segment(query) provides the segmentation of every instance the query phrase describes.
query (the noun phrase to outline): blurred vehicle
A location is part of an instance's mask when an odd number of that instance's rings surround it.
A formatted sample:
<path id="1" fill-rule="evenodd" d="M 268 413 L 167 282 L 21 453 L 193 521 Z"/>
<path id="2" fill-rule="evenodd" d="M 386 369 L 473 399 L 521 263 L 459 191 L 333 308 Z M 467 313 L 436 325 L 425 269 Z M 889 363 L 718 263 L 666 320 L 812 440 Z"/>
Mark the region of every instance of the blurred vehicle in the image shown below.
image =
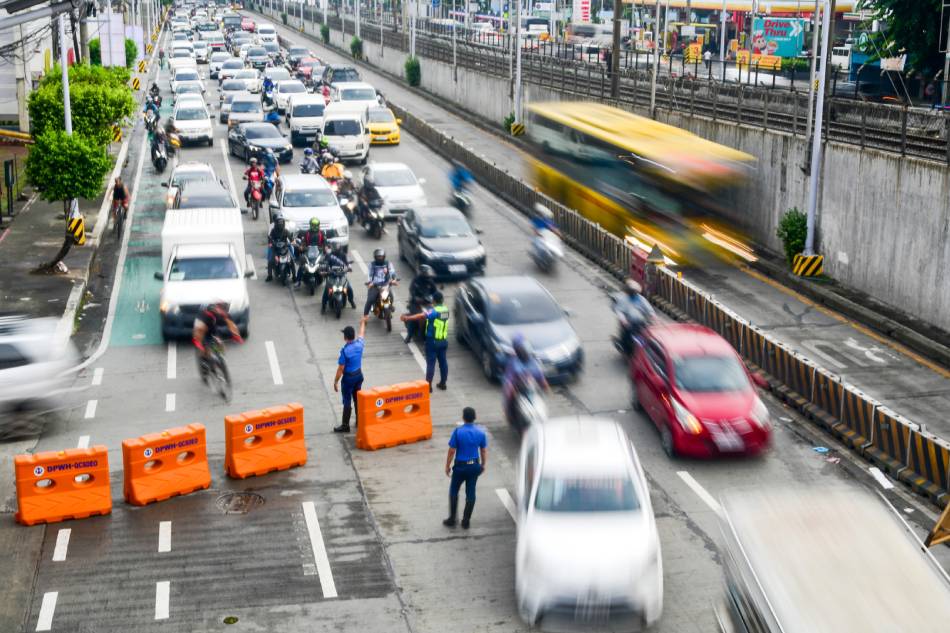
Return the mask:
<path id="1" fill-rule="evenodd" d="M 335 83 L 344 82 L 360 82 L 360 77 L 359 72 L 352 65 L 338 64 L 327 64 L 320 79 L 321 84 L 329 87 Z"/>
<path id="2" fill-rule="evenodd" d="M 216 32 L 205 35 L 203 39 L 207 42 L 209 51 L 214 52 L 227 52 L 227 44 L 224 38 L 224 36 L 217 32 Z"/>
<path id="3" fill-rule="evenodd" d="M 212 79 L 218 79 L 218 74 L 225 62 L 233 58 L 230 53 L 222 51 L 216 51 L 211 53 L 209 60 L 209 77 Z"/>
<path id="4" fill-rule="evenodd" d="M 661 616 L 663 600 L 663 575 L 661 549 L 647 481 L 635 449 L 618 423 L 606 418 L 577 417 L 554 419 L 529 427 L 522 439 L 518 468 L 517 537 L 515 561 L 516 600 L 520 617 L 530 626 L 563 619 L 569 623 L 608 626 L 610 630 L 641 630 L 655 623 Z"/>
<path id="5" fill-rule="evenodd" d="M 221 21 L 222 25 L 225 30 L 241 29 L 243 20 L 242 16 L 234 13 L 227 13 L 222 16 Z"/>
<path id="6" fill-rule="evenodd" d="M 209 32 L 214 32 L 218 31 L 218 27 L 216 23 L 212 21 L 202 21 L 196 26 L 195 31 L 200 34 L 198 35 Z"/>
<path id="7" fill-rule="evenodd" d="M 257 25 L 256 34 L 258 41 L 262 43 L 272 42 L 277 43 L 278 41 L 278 36 L 274 25 L 266 23 L 261 23 Z"/>
<path id="8" fill-rule="evenodd" d="M 323 68 L 320 61 L 316 58 L 312 57 L 305 57 L 299 60 L 295 68 L 295 76 L 302 81 L 309 87 L 313 87 L 315 81 L 322 73 Z"/>
<path id="9" fill-rule="evenodd" d="M 183 82 L 190 82 L 197 83 L 201 88 L 201 92 L 205 92 L 205 87 L 196 68 L 188 67 L 174 69 L 170 83 L 171 92 L 176 93 L 176 86 L 180 85 Z"/>
<path id="10" fill-rule="evenodd" d="M 362 108 L 378 107 L 380 104 L 375 90 L 370 84 L 362 82 L 336 82 L 330 85 L 330 100 L 334 102 L 339 102 L 344 104 Z"/>
<path id="11" fill-rule="evenodd" d="M 284 62 L 280 47 L 277 42 L 266 42 L 261 45 L 267 52 L 273 65 L 282 65 Z"/>
<path id="12" fill-rule="evenodd" d="M 246 62 L 248 52 L 253 48 L 257 47 L 258 45 L 252 41 L 244 41 L 238 48 L 236 56 L 240 58 L 242 62 Z"/>
<path id="13" fill-rule="evenodd" d="M 196 60 L 199 63 L 207 63 L 208 61 L 209 50 L 207 42 L 203 41 L 199 41 L 194 43 L 193 48 Z"/>
<path id="14" fill-rule="evenodd" d="M 716 217 L 730 217 L 724 210 L 747 179 L 755 161 L 751 155 L 708 141 L 690 132 L 596 102 L 531 103 L 526 127 L 534 184 L 543 192 L 619 236 L 629 240 L 649 252 L 655 244 L 670 261 L 680 263 L 698 258 L 710 251 L 725 256 L 755 259 L 751 248 L 741 234 L 736 234 L 733 224 L 721 224 Z"/>
<path id="15" fill-rule="evenodd" d="M 193 179 L 179 184 L 175 199 L 172 206 L 172 210 L 209 209 L 234 209 L 239 211 L 239 208 L 228 189 L 222 182 L 215 180 L 197 180 Z"/>
<path id="16" fill-rule="evenodd" d="M 260 82 L 262 83 L 264 78 L 269 77 L 275 85 L 281 81 L 292 79 L 290 72 L 285 68 L 281 66 L 271 66 L 266 68 L 265 68 L 260 77 Z"/>
<path id="17" fill-rule="evenodd" d="M 219 90 L 219 101 L 223 102 L 227 96 L 239 93 L 250 94 L 247 90 L 247 86 L 244 80 L 231 78 L 221 82 Z"/>
<path id="18" fill-rule="evenodd" d="M 196 181 L 218 181 L 213 168 L 205 162 L 196 161 L 180 162 L 174 168 L 168 180 L 161 184 L 167 188 L 166 199 L 166 209 L 170 209 L 174 203 L 177 196 L 178 190 L 184 183 Z"/>
<path id="19" fill-rule="evenodd" d="M 384 107 L 370 107 L 367 112 L 368 128 L 371 140 L 371 144 L 388 144 L 395 145 L 400 143 L 400 129 L 401 119 L 396 118 L 392 111 L 388 108 Z"/>
<path id="20" fill-rule="evenodd" d="M 184 81 L 177 84 L 173 92 L 173 105 L 177 107 L 183 101 L 182 97 L 189 96 L 199 96 L 202 106 L 205 106 L 202 87 L 200 83 L 196 81 Z"/>
<path id="21" fill-rule="evenodd" d="M 362 170 L 361 180 L 365 180 L 367 176 L 372 178 L 375 186 L 386 203 L 387 212 L 390 217 L 403 215 L 409 210 L 427 206 L 427 198 L 422 187 L 426 179 L 417 179 L 411 169 L 404 163 L 378 163 L 374 162 Z"/>
<path id="22" fill-rule="evenodd" d="M 222 62 L 217 75 L 220 83 L 227 79 L 234 78 L 236 74 L 245 70 L 245 66 L 242 60 L 231 57 Z"/>
<path id="23" fill-rule="evenodd" d="M 8 314 L 0 316 L 0 431 L 4 421 L 3 414 L 17 410 L 41 406 L 57 396 L 66 386 L 65 372 L 73 367 L 78 360 L 76 350 L 67 338 L 58 335 L 59 319 L 53 318 L 32 319 L 21 315 Z"/>
<path id="24" fill-rule="evenodd" d="M 369 152 L 369 139 L 364 124 L 363 117 L 358 114 L 344 112 L 330 114 L 329 109 L 325 109 L 321 133 L 321 139 L 325 139 L 329 145 L 338 149 L 340 161 L 355 161 L 365 165 L 367 161 Z"/>
<path id="25" fill-rule="evenodd" d="M 301 81 L 294 79 L 290 79 L 277 82 L 274 91 L 274 103 L 278 112 L 282 114 L 286 111 L 290 97 L 294 95 L 307 94 L 307 89 Z"/>
<path id="26" fill-rule="evenodd" d="M 720 547 L 726 575 L 726 595 L 715 611 L 721 633 L 759 632 L 763 633 L 828 631 L 862 633 L 888 633 L 898 631 L 943 631 L 950 620 L 950 578 L 926 548 L 922 547 L 910 527 L 886 501 L 852 488 L 736 490 L 723 496 L 720 517 L 722 539 Z"/>
<path id="27" fill-rule="evenodd" d="M 272 62 L 266 50 L 263 46 L 252 46 L 247 51 L 245 58 L 245 62 L 250 66 L 258 70 L 262 70 Z"/>
<path id="28" fill-rule="evenodd" d="M 287 61 L 292 69 L 296 69 L 298 63 L 302 58 L 311 57 L 310 50 L 306 47 L 302 46 L 290 46 L 287 50 Z"/>
<path id="29" fill-rule="evenodd" d="M 307 93 L 290 95 L 286 118 L 290 133 L 291 143 L 295 145 L 313 143 L 322 127 L 325 107 L 323 98 L 319 96 Z"/>
<path id="30" fill-rule="evenodd" d="M 229 132 L 228 139 L 229 150 L 232 155 L 242 158 L 246 163 L 253 156 L 260 161 L 266 149 L 272 149 L 280 163 L 290 162 L 293 157 L 293 149 L 287 139 L 271 123 L 255 122 L 238 124 Z M 232 115 L 234 115 L 234 107 L 232 103 Z"/>
<path id="31" fill-rule="evenodd" d="M 229 129 L 241 123 L 258 122 L 265 120 L 265 114 L 263 105 L 259 96 L 245 92 L 234 96 L 231 100 L 226 121 Z"/>
<path id="32" fill-rule="evenodd" d="M 695 324 L 658 324 L 647 328 L 642 332 L 643 344 L 636 350 L 629 367 L 632 384 L 632 404 L 635 409 L 644 411 L 659 429 L 662 446 L 669 456 L 709 457 L 739 454 L 757 455 L 768 448 L 771 435 L 770 415 L 757 393 L 752 378 L 736 352 L 728 342 L 710 329 Z"/>
<path id="33" fill-rule="evenodd" d="M 187 67 L 197 67 L 197 63 L 190 49 L 179 48 L 177 49 L 173 49 L 168 55 L 168 60 L 169 68 L 173 70 L 178 68 Z"/>
<path id="34" fill-rule="evenodd" d="M 174 30 L 172 34 L 172 42 L 191 42 L 191 35 L 189 30 L 182 29 L 180 30 Z"/>
<path id="35" fill-rule="evenodd" d="M 245 68 L 236 72 L 234 75 L 234 79 L 239 79 L 245 82 L 246 89 L 250 92 L 256 94 L 260 92 L 260 75 L 258 71 L 249 68 Z"/>
<path id="36" fill-rule="evenodd" d="M 166 131 L 177 133 L 183 142 L 205 142 L 212 147 L 214 138 L 211 117 L 204 105 L 199 106 L 193 103 L 176 105 L 166 127 Z"/>
<path id="37" fill-rule="evenodd" d="M 255 32 L 256 26 L 254 20 L 248 17 L 242 17 L 240 23 L 240 28 L 244 31 L 252 33 Z"/>
<path id="38" fill-rule="evenodd" d="M 566 313 L 543 286 L 535 278 L 524 276 L 504 276 L 500 277 L 481 277 L 470 280 L 457 291 L 453 315 L 456 320 L 456 337 L 460 343 L 470 348 L 480 361 L 484 375 L 491 381 L 498 380 L 513 352 L 512 338 L 520 333 L 530 345 L 549 382 L 569 380 L 579 374 L 583 365 L 583 353 L 580 340 L 569 321 Z"/>
<path id="39" fill-rule="evenodd" d="M 461 278 L 484 273 L 486 256 L 484 247 L 465 217 L 458 210 L 450 208 L 422 207 L 408 210 L 399 221 L 398 232 L 399 256 L 417 272 L 422 265 L 429 265 L 439 278 Z"/>
<path id="40" fill-rule="evenodd" d="M 276 212 L 280 211 L 290 232 L 307 229 L 311 218 L 316 217 L 320 220 L 320 229 L 324 236 L 334 249 L 347 251 L 349 240 L 349 232 L 347 220 L 329 184 L 321 176 L 309 174 L 282 174 L 276 195 L 272 199 L 270 210 L 271 217 Z"/>

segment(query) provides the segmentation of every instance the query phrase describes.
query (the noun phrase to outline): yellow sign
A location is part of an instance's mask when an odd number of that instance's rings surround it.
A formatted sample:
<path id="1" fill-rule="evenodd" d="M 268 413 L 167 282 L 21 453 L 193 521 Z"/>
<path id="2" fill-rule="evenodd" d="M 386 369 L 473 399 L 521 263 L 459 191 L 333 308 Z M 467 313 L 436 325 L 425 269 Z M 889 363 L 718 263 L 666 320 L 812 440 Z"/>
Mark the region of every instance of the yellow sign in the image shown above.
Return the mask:
<path id="1" fill-rule="evenodd" d="M 782 58 L 778 56 L 754 54 L 752 57 L 752 63 L 760 69 L 769 70 L 781 70 Z"/>
<path id="2" fill-rule="evenodd" d="M 146 64 L 145 60 L 141 60 L 138 64 L 138 72 L 142 73 L 147 71 L 146 70 Z"/>
<path id="3" fill-rule="evenodd" d="M 112 128 L 112 134 L 113 142 L 121 142 L 122 138 L 122 131 L 120 127 L 115 124 Z"/>
<path id="4" fill-rule="evenodd" d="M 739 66 L 747 66 L 749 63 L 751 55 L 750 51 L 746 50 L 739 50 L 736 54 L 736 61 Z"/>
<path id="5" fill-rule="evenodd" d="M 799 254 L 793 257 L 793 273 L 798 276 L 806 277 L 819 276 L 823 273 L 823 256 L 819 255 L 806 256 Z"/>
<path id="6" fill-rule="evenodd" d="M 699 62 L 702 56 L 701 43 L 691 43 L 687 48 L 685 54 L 685 63 L 692 63 Z"/>
<path id="7" fill-rule="evenodd" d="M 132 79 L 132 88 L 136 91 L 140 89 L 140 81 L 138 77 Z"/>
<path id="8" fill-rule="evenodd" d="M 83 245 L 85 242 L 85 229 L 83 217 L 81 216 L 73 218 L 68 221 L 67 228 L 68 232 L 73 236 L 74 243 L 78 245 Z"/>
<path id="9" fill-rule="evenodd" d="M 147 54 L 151 54 L 153 49 L 152 45 L 151 44 L 147 44 L 146 47 Z"/>

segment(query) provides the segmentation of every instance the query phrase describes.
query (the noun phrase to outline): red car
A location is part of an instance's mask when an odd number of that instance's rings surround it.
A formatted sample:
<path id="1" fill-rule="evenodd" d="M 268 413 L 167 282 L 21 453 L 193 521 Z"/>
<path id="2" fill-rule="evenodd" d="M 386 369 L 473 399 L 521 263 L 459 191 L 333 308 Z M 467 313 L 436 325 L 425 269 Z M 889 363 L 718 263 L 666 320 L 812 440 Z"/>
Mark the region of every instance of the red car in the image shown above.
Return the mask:
<path id="1" fill-rule="evenodd" d="M 315 66 L 320 67 L 320 60 L 312 57 L 304 57 L 299 60 L 296 67 L 296 76 L 308 86 L 313 78 L 313 71 Z"/>
<path id="2" fill-rule="evenodd" d="M 771 435 L 769 413 L 756 392 L 755 384 L 762 384 L 759 378 L 751 375 L 729 343 L 712 330 L 693 324 L 663 324 L 650 327 L 645 331 L 643 345 L 639 347 L 630 362 L 633 407 L 646 413 L 658 428 L 664 450 L 671 456 L 706 457 L 742 454 L 759 454 L 768 447 Z"/>
<path id="3" fill-rule="evenodd" d="M 245 17 L 241 21 L 241 30 L 254 33 L 256 28 L 255 22 L 252 19 Z"/>

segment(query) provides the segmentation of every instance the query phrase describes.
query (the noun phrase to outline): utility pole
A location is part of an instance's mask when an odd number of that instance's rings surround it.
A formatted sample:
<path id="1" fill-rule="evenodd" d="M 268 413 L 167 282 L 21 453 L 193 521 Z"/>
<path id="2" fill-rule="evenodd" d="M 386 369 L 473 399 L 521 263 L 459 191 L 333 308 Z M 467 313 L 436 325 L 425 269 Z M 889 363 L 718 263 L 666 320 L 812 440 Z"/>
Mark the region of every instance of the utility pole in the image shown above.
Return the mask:
<path id="1" fill-rule="evenodd" d="M 727 36 L 727 21 L 728 17 L 726 0 L 723 0 L 721 14 L 720 13 L 721 23 L 720 50 L 719 57 L 720 63 L 725 59 L 726 44 Z"/>
<path id="2" fill-rule="evenodd" d="M 810 184 L 808 205 L 806 241 L 803 255 L 809 256 L 814 255 L 815 227 L 815 221 L 820 180 L 823 145 L 821 141 L 824 110 L 826 79 L 826 64 L 830 33 L 830 17 L 831 11 L 827 4 L 823 7 L 822 32 L 822 45 L 821 49 L 822 67 L 819 77 L 818 96 L 818 102 L 815 111 L 815 129 L 812 144 L 812 155 L 810 175 Z"/>
<path id="3" fill-rule="evenodd" d="M 88 2 L 84 4 L 85 11 L 80 12 L 79 28 L 81 53 L 83 61 L 88 64 L 91 64 L 89 48 L 88 23 L 87 24 L 90 3 Z"/>
<path id="4" fill-rule="evenodd" d="M 651 80 L 651 89 L 650 112 L 651 118 L 655 118 L 656 112 L 656 90 L 659 61 L 659 34 L 660 12 L 660 0 L 656 0 L 656 4 L 654 24 L 654 37 L 653 64 Z"/>
<path id="5" fill-rule="evenodd" d="M 355 37 L 360 39 L 361 29 L 360 21 L 361 13 L 361 0 L 355 0 Z"/>
<path id="6" fill-rule="evenodd" d="M 815 6 L 813 18 L 812 44 L 809 79 L 809 90 L 808 107 L 806 125 L 805 138 L 810 138 L 812 126 L 815 88 L 816 70 L 816 65 L 818 53 L 818 45 L 820 33 L 819 20 L 819 0 L 815 0 Z"/>
<path id="7" fill-rule="evenodd" d="M 456 0 L 452 0 L 452 46 L 453 68 L 453 79 L 456 84 L 458 82 L 457 49 L 456 34 L 458 22 L 454 16 L 456 12 Z"/>
<path id="8" fill-rule="evenodd" d="M 27 105 L 28 100 L 27 83 L 27 73 L 23 29 L 22 25 L 16 25 L 16 34 L 19 44 L 14 54 L 14 59 L 16 90 L 18 111 L 18 124 L 20 132 L 28 132 L 30 129 L 30 124 Z"/>
<path id="9" fill-rule="evenodd" d="M 947 33 L 947 41 L 946 45 L 944 69 L 942 75 L 942 94 L 941 103 L 946 104 L 948 100 L 948 87 L 950 75 L 950 12 L 948 12 Z"/>
<path id="10" fill-rule="evenodd" d="M 623 8 L 623 0 L 614 0 L 613 14 L 612 52 L 609 69 L 611 81 L 611 96 L 615 99 L 619 99 L 619 65 L 620 51 L 621 29 L 621 23 Z"/>
<path id="11" fill-rule="evenodd" d="M 515 123 L 522 123 L 522 68 L 521 23 L 521 8 L 522 0 L 514 0 L 517 4 L 515 27 L 515 62 L 514 111 Z"/>

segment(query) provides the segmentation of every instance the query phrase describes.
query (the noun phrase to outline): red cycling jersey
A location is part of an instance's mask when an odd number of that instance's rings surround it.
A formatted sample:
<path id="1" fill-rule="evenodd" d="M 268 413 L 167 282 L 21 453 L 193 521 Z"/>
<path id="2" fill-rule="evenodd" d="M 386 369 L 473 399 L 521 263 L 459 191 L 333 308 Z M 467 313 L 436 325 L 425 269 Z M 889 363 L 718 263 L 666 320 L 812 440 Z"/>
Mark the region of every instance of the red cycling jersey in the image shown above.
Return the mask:
<path id="1" fill-rule="evenodd" d="M 252 167 L 248 168 L 245 172 L 245 177 L 250 181 L 259 181 L 263 180 L 264 176 L 264 172 L 262 168 L 258 166 L 259 167 Z"/>

